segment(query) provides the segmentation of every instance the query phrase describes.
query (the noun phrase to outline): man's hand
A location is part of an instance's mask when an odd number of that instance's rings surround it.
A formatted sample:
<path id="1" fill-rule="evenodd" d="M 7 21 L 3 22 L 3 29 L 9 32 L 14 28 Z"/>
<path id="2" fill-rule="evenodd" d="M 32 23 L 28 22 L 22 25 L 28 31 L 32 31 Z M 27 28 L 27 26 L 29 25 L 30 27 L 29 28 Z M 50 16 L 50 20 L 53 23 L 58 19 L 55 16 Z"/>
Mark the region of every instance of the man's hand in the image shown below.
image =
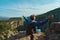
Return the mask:
<path id="1" fill-rule="evenodd" d="M 50 21 L 53 17 L 53 15 L 49 15 L 48 18 Z"/>

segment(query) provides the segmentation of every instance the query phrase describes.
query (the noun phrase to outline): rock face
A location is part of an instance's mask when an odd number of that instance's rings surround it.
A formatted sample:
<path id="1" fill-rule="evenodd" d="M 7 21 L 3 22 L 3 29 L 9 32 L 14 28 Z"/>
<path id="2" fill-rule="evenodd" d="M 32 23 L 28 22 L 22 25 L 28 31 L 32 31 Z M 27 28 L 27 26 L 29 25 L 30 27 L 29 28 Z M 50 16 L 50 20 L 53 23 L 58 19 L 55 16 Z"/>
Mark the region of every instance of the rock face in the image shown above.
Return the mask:
<path id="1" fill-rule="evenodd" d="M 51 24 L 50 27 L 45 30 L 45 31 L 47 34 L 48 40 L 60 40 L 60 22 L 55 22 Z"/>
<path id="2" fill-rule="evenodd" d="M 59 31 L 60 31 L 59 27 L 60 27 L 60 22 L 54 22 L 54 23 L 51 23 L 50 27 L 45 30 L 45 33 L 41 32 L 40 33 L 33 34 L 34 35 L 34 40 L 60 40 L 60 34 Z M 10 39 L 7 40 L 30 40 L 30 35 L 26 36 L 26 31 L 24 32 L 23 31 L 18 34 L 10 38 Z M 47 33 L 45 34 L 45 33 Z"/>
<path id="3" fill-rule="evenodd" d="M 0 20 L 0 40 L 3 40 L 9 38 L 14 35 L 18 32 L 16 29 L 18 26 L 23 25 L 23 20 L 19 18 L 11 18 L 8 20 Z"/>
<path id="4" fill-rule="evenodd" d="M 48 36 L 50 38 L 47 40 L 59 40 L 60 39 L 58 34 L 52 34 Z"/>

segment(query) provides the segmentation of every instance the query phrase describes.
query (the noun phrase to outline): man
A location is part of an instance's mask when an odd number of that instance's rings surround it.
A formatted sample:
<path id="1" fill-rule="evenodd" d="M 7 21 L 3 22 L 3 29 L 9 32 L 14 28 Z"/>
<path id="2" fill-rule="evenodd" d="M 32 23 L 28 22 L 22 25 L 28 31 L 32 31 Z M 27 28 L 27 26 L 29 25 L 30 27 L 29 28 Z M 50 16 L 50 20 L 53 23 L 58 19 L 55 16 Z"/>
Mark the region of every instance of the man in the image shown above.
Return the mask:
<path id="1" fill-rule="evenodd" d="M 40 26 L 46 23 L 47 21 L 48 23 L 48 19 L 51 19 L 51 16 L 47 16 L 49 17 L 41 21 L 36 21 L 36 19 L 35 15 L 31 15 L 30 18 L 32 20 L 29 20 L 23 16 L 23 17 L 25 20 L 29 25 L 27 28 L 27 34 L 32 36 L 29 37 L 31 38 L 29 39 L 34 40 L 33 37 L 34 39 L 33 33 L 36 33 L 40 31 L 40 29 L 38 30 L 36 30 L 38 26 Z"/>

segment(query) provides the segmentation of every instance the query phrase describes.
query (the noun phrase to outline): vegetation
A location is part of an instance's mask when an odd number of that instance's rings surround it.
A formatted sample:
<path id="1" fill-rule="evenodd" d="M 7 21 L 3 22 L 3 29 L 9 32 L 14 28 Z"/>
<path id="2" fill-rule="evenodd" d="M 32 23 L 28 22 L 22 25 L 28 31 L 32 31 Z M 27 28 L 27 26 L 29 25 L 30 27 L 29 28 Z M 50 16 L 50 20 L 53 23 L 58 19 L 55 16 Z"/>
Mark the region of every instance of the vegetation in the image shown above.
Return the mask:
<path id="1" fill-rule="evenodd" d="M 4 32 L 10 29 L 10 26 L 4 24 L 0 24 L 0 31 L 1 29 L 0 33 Z"/>
<path id="2" fill-rule="evenodd" d="M 12 28 L 11 23 L 11 22 L 18 21 L 20 20 L 21 22 L 21 18 L 11 18 L 7 20 L 0 20 L 0 40 L 3 40 L 12 36 L 16 33 L 17 33 L 17 31 L 14 27 L 13 29 L 14 26 Z M 12 24 L 13 25 L 15 24 Z"/>

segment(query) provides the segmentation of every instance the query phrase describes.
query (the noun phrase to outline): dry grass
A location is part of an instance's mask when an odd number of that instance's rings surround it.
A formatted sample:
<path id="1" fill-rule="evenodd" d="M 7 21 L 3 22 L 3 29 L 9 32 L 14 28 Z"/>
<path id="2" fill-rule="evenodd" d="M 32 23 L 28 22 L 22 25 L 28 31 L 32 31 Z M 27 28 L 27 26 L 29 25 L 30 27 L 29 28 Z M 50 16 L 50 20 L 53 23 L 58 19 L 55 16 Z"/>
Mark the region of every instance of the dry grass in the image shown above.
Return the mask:
<path id="1" fill-rule="evenodd" d="M 38 40 L 38 37 L 43 36 L 44 36 L 46 35 L 42 32 L 33 34 L 34 36 L 34 40 Z M 29 36 L 25 36 L 25 37 L 18 39 L 21 40 L 30 40 L 30 34 Z"/>

